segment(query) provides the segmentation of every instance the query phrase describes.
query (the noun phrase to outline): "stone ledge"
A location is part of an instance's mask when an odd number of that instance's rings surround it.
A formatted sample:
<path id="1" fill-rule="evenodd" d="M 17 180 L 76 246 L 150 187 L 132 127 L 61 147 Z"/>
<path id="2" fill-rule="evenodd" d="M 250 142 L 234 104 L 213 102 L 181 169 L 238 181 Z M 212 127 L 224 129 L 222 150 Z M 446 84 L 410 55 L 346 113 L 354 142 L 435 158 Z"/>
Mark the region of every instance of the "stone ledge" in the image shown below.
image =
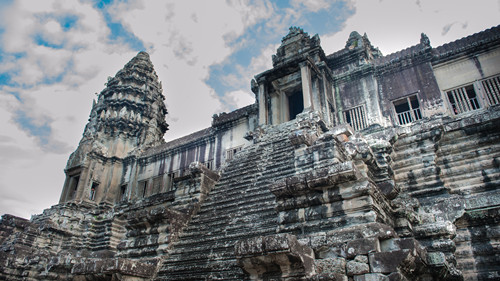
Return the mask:
<path id="1" fill-rule="evenodd" d="M 362 177 L 360 172 L 354 164 L 350 161 L 343 162 L 329 166 L 331 167 L 316 170 L 312 173 L 307 173 L 286 178 L 277 182 L 270 187 L 271 192 L 278 198 L 290 196 L 296 196 L 302 194 L 308 193 L 309 190 L 320 189 L 326 186 L 333 186 L 333 185 L 345 182 L 358 180 Z"/>
<path id="2" fill-rule="evenodd" d="M 74 265 L 71 271 L 71 273 L 77 276 L 80 275 L 84 275 L 86 276 L 96 274 L 108 274 L 119 273 L 125 275 L 146 278 L 152 278 L 153 275 L 156 269 L 156 265 L 148 264 L 136 261 L 125 259 L 117 258 L 119 259 L 86 259 Z"/>
<path id="3" fill-rule="evenodd" d="M 260 236 L 248 239 L 238 241 L 235 246 L 235 254 L 238 261 L 238 265 L 254 279 L 259 279 L 267 272 L 274 272 L 279 271 L 282 277 L 309 277 L 315 275 L 314 262 L 314 253 L 312 249 L 299 243 L 296 237 L 290 234 L 277 234 L 266 236 Z"/>

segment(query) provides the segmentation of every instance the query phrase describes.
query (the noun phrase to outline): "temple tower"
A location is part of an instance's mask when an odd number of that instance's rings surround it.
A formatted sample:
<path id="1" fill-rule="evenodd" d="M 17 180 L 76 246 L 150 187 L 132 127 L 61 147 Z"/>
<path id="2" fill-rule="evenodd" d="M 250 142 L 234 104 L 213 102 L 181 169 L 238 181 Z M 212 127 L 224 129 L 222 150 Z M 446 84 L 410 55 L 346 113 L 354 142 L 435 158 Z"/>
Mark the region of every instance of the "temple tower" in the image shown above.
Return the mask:
<path id="1" fill-rule="evenodd" d="M 118 71 L 114 78 L 109 78 L 105 88 L 98 96 L 97 102 L 94 101 L 89 120 L 77 149 L 70 157 L 65 170 L 66 179 L 59 203 L 71 201 L 81 202 L 86 201 L 99 203 L 104 201 L 111 203 L 118 201 L 125 192 L 120 186 L 124 162 L 135 158 L 138 153 L 150 147 L 160 145 L 163 141 L 163 136 L 168 127 L 165 118 L 167 112 L 164 101 L 161 84 L 151 62 L 148 53 L 141 52 Z"/>
<path id="2" fill-rule="evenodd" d="M 332 92 L 332 79 L 326 63 L 326 57 L 320 45 L 320 40 L 318 34 L 311 37 L 301 29 L 296 27 L 291 27 L 289 33 L 282 40 L 281 46 L 277 49 L 277 53 L 273 57 L 273 68 L 256 76 L 252 83 L 252 89 L 256 95 L 259 106 L 259 125 L 275 125 L 292 120 L 299 114 L 303 112 L 317 111 L 325 122 L 329 125 L 334 124 L 334 100 Z"/>

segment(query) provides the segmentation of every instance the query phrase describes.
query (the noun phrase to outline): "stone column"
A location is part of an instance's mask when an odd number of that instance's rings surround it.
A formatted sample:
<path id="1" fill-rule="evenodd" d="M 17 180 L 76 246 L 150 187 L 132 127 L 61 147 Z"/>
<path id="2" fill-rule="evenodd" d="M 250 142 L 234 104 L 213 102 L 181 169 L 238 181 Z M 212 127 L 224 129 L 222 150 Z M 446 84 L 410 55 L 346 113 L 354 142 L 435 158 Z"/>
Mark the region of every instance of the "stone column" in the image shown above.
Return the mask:
<path id="1" fill-rule="evenodd" d="M 60 198 L 59 203 L 63 203 L 68 201 L 68 196 L 70 192 L 70 188 L 72 187 L 72 183 L 74 182 L 74 178 L 68 175 L 66 175 L 66 178 L 63 187 L 63 191 Z"/>
<path id="2" fill-rule="evenodd" d="M 321 92 L 322 82 L 319 78 L 315 78 L 311 77 L 312 84 L 311 85 L 312 90 L 311 93 L 312 107 L 315 111 L 319 111 L 321 116 L 322 112 L 323 114 L 324 109 L 322 106 L 320 92 Z"/>
<path id="3" fill-rule="evenodd" d="M 329 83 L 327 82 L 327 78 L 325 73 L 323 69 L 322 74 L 322 79 L 323 95 L 322 99 L 324 100 L 324 107 L 323 118 L 331 125 L 333 125 L 333 120 L 331 120 L 331 111 L 329 106 L 328 95 L 328 89 Z"/>
<path id="4" fill-rule="evenodd" d="M 300 64 L 301 74 L 302 90 L 304 106 L 304 110 L 309 109 L 314 109 L 312 105 L 312 90 L 311 73 L 310 68 L 307 62 L 303 62 L 301 63 Z"/>
<path id="5" fill-rule="evenodd" d="M 265 91 L 265 86 L 263 81 L 259 81 L 258 91 L 259 111 L 259 125 L 266 125 L 267 123 L 267 115 L 268 117 L 267 111 L 267 107 Z"/>
<path id="6" fill-rule="evenodd" d="M 276 125 L 281 123 L 280 116 L 281 115 L 280 110 L 281 103 L 280 101 L 280 97 L 278 92 L 275 92 L 271 94 L 271 104 L 270 108 L 271 112 L 271 119 L 272 119 L 270 123 L 273 125 Z"/>
<path id="7" fill-rule="evenodd" d="M 286 93 L 282 92 L 280 92 L 280 109 L 281 115 L 280 113 L 282 123 L 288 121 L 289 121 L 290 117 L 289 116 L 289 102 Z"/>

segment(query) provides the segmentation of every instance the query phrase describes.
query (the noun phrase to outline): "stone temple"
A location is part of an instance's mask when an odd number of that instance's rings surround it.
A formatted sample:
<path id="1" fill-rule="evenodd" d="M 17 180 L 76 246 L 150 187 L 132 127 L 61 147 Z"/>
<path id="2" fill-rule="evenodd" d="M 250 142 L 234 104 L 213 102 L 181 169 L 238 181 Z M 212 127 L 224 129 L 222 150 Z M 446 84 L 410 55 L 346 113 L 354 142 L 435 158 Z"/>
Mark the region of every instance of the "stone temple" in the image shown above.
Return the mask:
<path id="1" fill-rule="evenodd" d="M 328 55 L 323 51 L 318 35 L 311 36 L 299 28 L 292 27 L 272 58 L 273 68 L 255 76 L 251 83 L 256 103 L 229 113 L 214 114 L 211 127 L 170 142 L 162 139 L 168 128 L 165 120 L 166 110 L 162 87 L 147 53 L 141 52 L 111 78 L 94 103 L 79 146 L 70 156 L 65 169 L 66 177 L 59 203 L 28 220 L 9 215 L 3 215 L 0 224 L 0 280 L 327 280 L 360 281 L 500 280 L 500 26 L 434 48 L 423 33 L 418 44 L 384 57 L 366 36 L 352 31 L 344 48 Z"/>

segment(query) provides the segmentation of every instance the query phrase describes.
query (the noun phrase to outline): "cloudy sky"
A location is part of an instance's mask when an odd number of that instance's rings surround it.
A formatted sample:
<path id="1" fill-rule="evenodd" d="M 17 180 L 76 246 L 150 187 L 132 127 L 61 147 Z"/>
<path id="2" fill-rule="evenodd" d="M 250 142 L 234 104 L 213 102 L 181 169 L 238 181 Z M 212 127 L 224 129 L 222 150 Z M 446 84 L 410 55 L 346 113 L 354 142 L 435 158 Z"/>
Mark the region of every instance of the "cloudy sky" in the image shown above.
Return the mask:
<path id="1" fill-rule="evenodd" d="M 57 203 L 64 180 L 64 169 L 67 159 L 78 143 L 88 118 L 93 99 L 103 88 L 108 76 L 112 76 L 141 50 L 148 51 L 162 83 L 169 113 L 167 118 L 170 128 L 164 139 L 169 140 L 209 126 L 214 113 L 229 111 L 254 102 L 254 97 L 250 90 L 250 81 L 253 76 L 271 67 L 271 57 L 290 26 L 300 26 L 311 35 L 319 33 L 324 51 L 328 54 L 343 48 L 350 32 L 356 30 L 362 34 L 366 32 L 373 45 L 379 47 L 384 55 L 418 44 L 421 32 L 426 33 L 434 47 L 500 24 L 500 0 L 476 0 L 472 1 L 444 0 L 347 0 L 343 1 L 309 0 L 271 1 L 267 0 L 187 1 L 115 0 L 0 0 L 0 214 L 8 213 L 28 218 Z"/>

